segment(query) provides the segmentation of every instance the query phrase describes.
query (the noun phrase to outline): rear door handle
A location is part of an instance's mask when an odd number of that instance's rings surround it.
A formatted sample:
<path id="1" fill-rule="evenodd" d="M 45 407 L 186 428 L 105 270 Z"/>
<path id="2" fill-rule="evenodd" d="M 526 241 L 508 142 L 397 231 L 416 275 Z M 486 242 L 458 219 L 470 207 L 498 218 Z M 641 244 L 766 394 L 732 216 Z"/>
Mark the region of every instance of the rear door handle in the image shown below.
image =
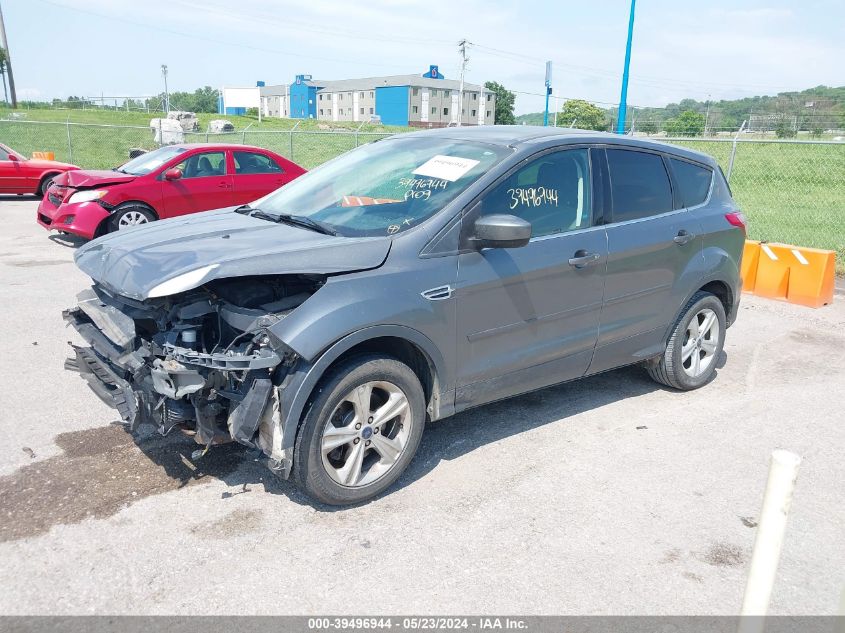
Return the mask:
<path id="1" fill-rule="evenodd" d="M 569 265 L 574 267 L 580 269 L 595 263 L 600 259 L 600 255 L 597 253 L 589 253 L 582 249 L 577 251 L 568 261 Z"/>
<path id="2" fill-rule="evenodd" d="M 230 188 L 231 185 L 230 184 L 225 182 L 221 182 L 218 186 L 220 188 Z"/>
<path id="3" fill-rule="evenodd" d="M 694 239 L 695 235 L 687 231 L 682 229 L 678 233 L 673 239 L 674 242 L 679 245 L 684 245 Z"/>

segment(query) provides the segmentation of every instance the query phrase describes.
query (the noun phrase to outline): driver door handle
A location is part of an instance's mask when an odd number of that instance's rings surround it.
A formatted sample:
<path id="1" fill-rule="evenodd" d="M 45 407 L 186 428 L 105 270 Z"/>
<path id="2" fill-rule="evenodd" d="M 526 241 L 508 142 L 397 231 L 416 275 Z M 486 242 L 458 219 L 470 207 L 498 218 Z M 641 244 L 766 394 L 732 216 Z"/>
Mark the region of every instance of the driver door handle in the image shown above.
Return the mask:
<path id="1" fill-rule="evenodd" d="M 678 233 L 673 239 L 674 242 L 679 245 L 684 245 L 694 239 L 695 235 L 687 231 L 682 229 Z"/>
<path id="2" fill-rule="evenodd" d="M 600 257 L 599 253 L 589 253 L 582 249 L 576 252 L 568 261 L 569 265 L 579 269 L 586 267 L 599 261 Z"/>

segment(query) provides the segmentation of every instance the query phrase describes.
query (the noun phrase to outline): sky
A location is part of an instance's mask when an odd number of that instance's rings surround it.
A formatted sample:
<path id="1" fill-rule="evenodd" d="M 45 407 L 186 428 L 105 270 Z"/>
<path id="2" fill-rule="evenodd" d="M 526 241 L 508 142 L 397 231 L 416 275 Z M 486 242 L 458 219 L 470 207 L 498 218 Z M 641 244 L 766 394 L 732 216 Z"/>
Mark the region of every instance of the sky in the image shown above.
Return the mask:
<path id="1" fill-rule="evenodd" d="M 298 73 L 324 80 L 426 72 L 432 63 L 448 78 L 458 79 L 460 63 L 457 42 L 464 37 L 470 42 L 466 80 L 472 83 L 494 80 L 517 92 L 516 114 L 543 110 L 545 60 L 553 60 L 553 92 L 558 99 L 581 98 L 606 106 L 619 101 L 630 0 L 561 0 L 525 2 L 490 0 L 309 0 L 296 3 L 273 0 L 1 0 L 19 99 L 45 100 L 75 96 L 138 97 L 157 94 L 163 90 L 160 64 L 168 64 L 170 91 L 192 91 L 199 86 L 251 86 L 259 79 L 269 84 L 290 83 Z M 636 9 L 628 100 L 630 106 L 661 106 L 688 97 L 706 101 L 798 90 L 819 85 L 845 85 L 845 2 L 835 0 L 773 1 L 711 0 L 705 3 L 682 0 L 638 0 Z"/>

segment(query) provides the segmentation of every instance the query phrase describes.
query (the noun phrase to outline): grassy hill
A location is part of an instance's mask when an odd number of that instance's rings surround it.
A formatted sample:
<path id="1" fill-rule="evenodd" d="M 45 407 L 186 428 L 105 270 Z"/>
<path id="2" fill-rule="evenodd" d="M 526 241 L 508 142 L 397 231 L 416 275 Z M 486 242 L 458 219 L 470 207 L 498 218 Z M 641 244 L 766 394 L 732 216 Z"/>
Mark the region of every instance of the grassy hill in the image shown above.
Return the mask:
<path id="1" fill-rule="evenodd" d="M 691 99 L 684 99 L 677 103 L 671 103 L 662 108 L 638 107 L 634 109 L 633 118 L 638 127 L 647 122 L 653 124 L 656 131 L 660 131 L 667 120 L 677 117 L 682 111 L 691 110 L 703 114 L 708 113 L 708 129 L 714 132 L 725 132 L 734 131 L 752 115 L 779 115 L 790 118 L 797 117 L 798 129 L 808 133 L 845 128 L 845 86 L 836 87 L 819 86 L 798 92 L 785 92 L 772 96 L 757 96 L 739 99 L 712 101 L 708 106 L 708 102 Z M 542 125 L 543 112 L 523 114 L 517 117 L 517 124 Z M 618 116 L 618 108 L 604 108 L 609 129 Z M 554 115 L 550 111 L 550 125 Z"/>

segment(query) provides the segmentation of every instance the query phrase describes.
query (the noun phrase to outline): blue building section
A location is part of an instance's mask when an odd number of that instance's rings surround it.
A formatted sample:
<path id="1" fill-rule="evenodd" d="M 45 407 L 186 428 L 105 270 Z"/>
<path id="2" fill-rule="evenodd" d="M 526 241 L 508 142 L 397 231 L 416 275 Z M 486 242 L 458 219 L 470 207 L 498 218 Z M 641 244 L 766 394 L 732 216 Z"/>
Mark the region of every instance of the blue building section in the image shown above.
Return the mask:
<path id="1" fill-rule="evenodd" d="M 295 82 L 290 87 L 290 117 L 303 119 L 312 118 L 316 118 L 316 97 L 317 87 L 312 85 L 307 84 L 302 75 L 298 75 Z"/>
<path id="2" fill-rule="evenodd" d="M 381 122 L 386 125 L 407 126 L 409 120 L 408 116 L 409 106 L 409 86 L 390 86 L 388 87 L 377 87 L 375 91 L 375 111 L 381 118 Z"/>

